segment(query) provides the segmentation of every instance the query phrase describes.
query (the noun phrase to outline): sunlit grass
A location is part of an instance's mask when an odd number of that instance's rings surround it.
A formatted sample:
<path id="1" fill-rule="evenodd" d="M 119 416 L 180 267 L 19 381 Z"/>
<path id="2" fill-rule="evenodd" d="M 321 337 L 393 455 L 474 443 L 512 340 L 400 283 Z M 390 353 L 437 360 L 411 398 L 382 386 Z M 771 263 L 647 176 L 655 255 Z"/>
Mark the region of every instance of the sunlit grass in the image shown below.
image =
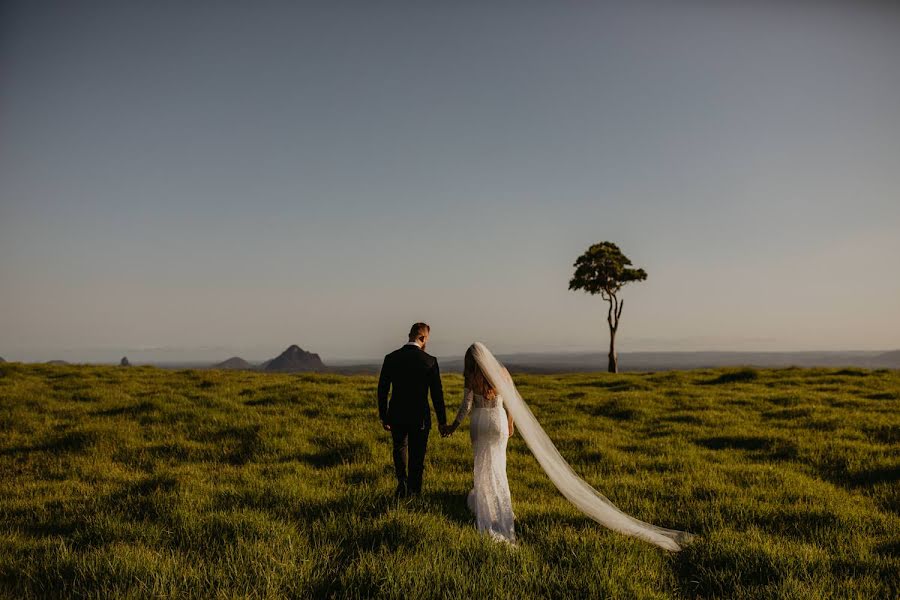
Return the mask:
<path id="1" fill-rule="evenodd" d="M 653 523 L 699 533 L 698 543 L 675 555 L 605 530 L 574 510 L 554 489 L 518 436 L 510 442 L 508 470 L 521 545 L 513 550 L 478 535 L 464 501 L 471 479 L 471 449 L 464 431 L 445 441 L 431 434 L 423 498 L 394 502 L 389 438 L 376 423 L 375 378 L 133 368 L 2 365 L 0 378 L 0 592 L 9 596 L 170 597 L 537 597 L 897 598 L 900 538 L 900 371 L 783 369 L 775 370 L 730 369 L 648 374 L 516 375 L 522 394 L 574 469 L 630 514 Z M 461 377 L 451 374 L 444 379 L 451 409 L 461 397 Z"/>

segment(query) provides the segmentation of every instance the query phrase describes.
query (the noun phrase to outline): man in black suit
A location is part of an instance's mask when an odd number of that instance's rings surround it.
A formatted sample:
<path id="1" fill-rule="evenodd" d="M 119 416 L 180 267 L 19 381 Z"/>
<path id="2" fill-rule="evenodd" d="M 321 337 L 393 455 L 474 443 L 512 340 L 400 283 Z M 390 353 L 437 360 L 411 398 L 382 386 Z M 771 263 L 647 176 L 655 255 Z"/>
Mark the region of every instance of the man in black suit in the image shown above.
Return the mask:
<path id="1" fill-rule="evenodd" d="M 378 403 L 379 415 L 383 428 L 391 433 L 393 441 L 393 457 L 398 484 L 396 495 L 402 497 L 421 492 L 425 456 L 431 421 L 431 413 L 428 401 L 429 390 L 439 425 L 439 430 L 443 434 L 447 428 L 446 417 L 440 373 L 436 358 L 424 352 L 431 329 L 426 323 L 415 323 L 410 330 L 408 343 L 385 357 L 378 384 Z"/>

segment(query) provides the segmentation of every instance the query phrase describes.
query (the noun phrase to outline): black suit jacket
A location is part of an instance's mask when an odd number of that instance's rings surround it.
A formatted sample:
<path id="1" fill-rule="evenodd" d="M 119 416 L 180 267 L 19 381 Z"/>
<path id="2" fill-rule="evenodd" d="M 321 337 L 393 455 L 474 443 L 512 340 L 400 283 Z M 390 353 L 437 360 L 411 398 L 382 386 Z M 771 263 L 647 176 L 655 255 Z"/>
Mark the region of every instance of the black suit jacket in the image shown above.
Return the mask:
<path id="1" fill-rule="evenodd" d="M 438 421 L 442 425 L 446 424 L 446 415 L 440 373 L 437 359 L 415 345 L 406 345 L 385 357 L 379 378 L 378 391 L 379 418 L 384 422 L 393 425 L 408 425 L 428 428 L 431 424 L 431 412 L 428 403 L 429 390 Z"/>

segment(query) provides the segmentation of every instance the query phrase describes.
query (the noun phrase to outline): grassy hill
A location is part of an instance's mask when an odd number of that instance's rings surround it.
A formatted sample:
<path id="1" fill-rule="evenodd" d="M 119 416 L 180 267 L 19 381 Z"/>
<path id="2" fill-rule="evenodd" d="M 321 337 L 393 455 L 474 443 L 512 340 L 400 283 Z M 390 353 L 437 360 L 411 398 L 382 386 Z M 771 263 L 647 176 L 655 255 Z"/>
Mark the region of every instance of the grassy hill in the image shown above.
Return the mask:
<path id="1" fill-rule="evenodd" d="M 900 593 L 900 372 L 850 369 L 710 370 L 648 374 L 516 375 L 521 392 L 573 468 L 627 512 L 646 521 L 699 534 L 698 542 L 677 555 L 608 531 L 578 513 L 556 492 L 518 436 L 510 441 L 508 469 L 521 546 L 512 550 L 478 535 L 464 501 L 471 479 L 471 447 L 464 431 L 445 441 L 432 432 L 423 498 L 394 502 L 389 438 L 376 422 L 374 377 L 38 365 L 0 364 L 0 597 L 84 596 L 99 597 L 428 597 L 524 598 L 537 596 L 640 598 L 894 598 Z M 461 377 L 448 374 L 445 384 L 452 411 L 461 396 Z"/>

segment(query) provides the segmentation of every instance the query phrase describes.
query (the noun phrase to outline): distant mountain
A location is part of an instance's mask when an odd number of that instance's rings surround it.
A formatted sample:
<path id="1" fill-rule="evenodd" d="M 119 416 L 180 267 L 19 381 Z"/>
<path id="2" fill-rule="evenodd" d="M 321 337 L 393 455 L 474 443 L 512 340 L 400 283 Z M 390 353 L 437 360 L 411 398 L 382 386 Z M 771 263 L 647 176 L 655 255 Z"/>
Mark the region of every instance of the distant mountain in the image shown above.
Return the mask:
<path id="1" fill-rule="evenodd" d="M 214 369 L 233 370 L 246 370 L 253 369 L 253 365 L 247 361 L 240 357 L 235 356 L 216 364 L 212 365 L 210 368 Z"/>
<path id="2" fill-rule="evenodd" d="M 619 368 L 624 371 L 657 371 L 738 366 L 749 366 L 767 368 L 804 367 L 844 368 L 848 367 L 900 369 L 900 350 L 887 352 L 869 351 L 810 351 L 788 352 L 731 352 L 723 351 L 687 352 L 619 352 Z M 498 355 L 498 359 L 512 371 L 533 373 L 605 372 L 608 358 L 605 353 L 574 353 L 527 353 Z M 380 362 L 372 361 L 355 364 L 344 363 L 332 368 L 334 372 L 349 374 L 377 374 L 381 366 Z M 440 361 L 441 372 L 461 372 L 463 365 L 461 357 L 442 357 Z"/>
<path id="3" fill-rule="evenodd" d="M 872 362 L 873 366 L 884 368 L 900 368 L 900 350 L 895 350 L 880 354 L 872 358 Z"/>
<path id="4" fill-rule="evenodd" d="M 51 360 L 44 363 L 48 365 L 61 366 L 69 365 L 72 364 L 68 362 L 63 360 L 57 360 L 59 359 L 55 360 Z"/>
<path id="5" fill-rule="evenodd" d="M 298 345 L 292 345 L 277 357 L 265 363 L 264 370 L 272 372 L 293 372 L 316 371 L 323 371 L 327 369 L 318 354 L 311 353 L 303 350 Z"/>
<path id="6" fill-rule="evenodd" d="M 123 367 L 127 367 L 131 366 L 131 364 L 127 357 L 127 356 L 122 358 L 119 364 Z"/>
<path id="7" fill-rule="evenodd" d="M 6 362 L 1 356 L 0 359 L 0 363 L 4 363 Z"/>

